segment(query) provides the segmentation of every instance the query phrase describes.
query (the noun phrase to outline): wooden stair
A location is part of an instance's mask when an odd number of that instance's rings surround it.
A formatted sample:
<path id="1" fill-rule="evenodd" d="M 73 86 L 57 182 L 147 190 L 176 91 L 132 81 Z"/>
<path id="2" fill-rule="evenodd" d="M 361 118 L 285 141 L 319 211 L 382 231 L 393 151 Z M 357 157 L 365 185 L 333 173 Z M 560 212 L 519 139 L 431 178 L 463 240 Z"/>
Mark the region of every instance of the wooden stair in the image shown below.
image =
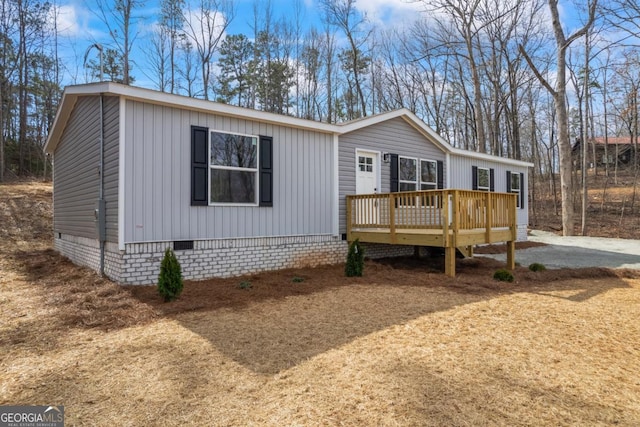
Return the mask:
<path id="1" fill-rule="evenodd" d="M 469 258 L 473 257 L 474 253 L 474 247 L 473 245 L 470 245 L 466 246 L 461 246 L 456 248 L 459 253 L 465 258 Z"/>

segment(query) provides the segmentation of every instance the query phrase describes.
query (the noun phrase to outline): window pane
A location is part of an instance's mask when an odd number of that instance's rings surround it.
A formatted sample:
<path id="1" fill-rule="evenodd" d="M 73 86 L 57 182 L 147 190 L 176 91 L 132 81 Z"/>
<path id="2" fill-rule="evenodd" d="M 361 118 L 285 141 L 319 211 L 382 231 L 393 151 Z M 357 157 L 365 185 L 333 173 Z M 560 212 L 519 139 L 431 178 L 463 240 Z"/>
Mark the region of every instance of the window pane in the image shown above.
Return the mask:
<path id="1" fill-rule="evenodd" d="M 257 173 L 231 170 L 211 169 L 211 197 L 210 201 L 213 203 L 256 203 L 256 191 L 255 193 Z"/>
<path id="2" fill-rule="evenodd" d="M 421 184 L 421 190 L 432 190 L 436 189 L 436 185 L 434 184 Z"/>
<path id="3" fill-rule="evenodd" d="M 215 132 L 211 132 L 211 165 L 250 168 L 257 168 L 257 138 L 253 137 Z"/>
<path id="4" fill-rule="evenodd" d="M 421 161 L 421 181 L 424 182 L 434 183 L 437 182 L 437 166 L 436 162 L 432 161 Z"/>
<path id="5" fill-rule="evenodd" d="M 516 173 L 512 173 L 511 176 L 511 190 L 514 191 L 519 191 L 520 189 L 520 175 Z"/>
<path id="6" fill-rule="evenodd" d="M 486 169 L 482 169 L 478 168 L 478 187 L 488 189 L 489 187 L 489 171 Z"/>
<path id="7" fill-rule="evenodd" d="M 402 181 L 416 181 L 416 159 L 399 158 L 399 179 Z"/>
<path id="8" fill-rule="evenodd" d="M 416 184 L 414 183 L 405 183 L 401 182 L 400 184 L 399 182 L 399 191 L 415 191 L 416 189 Z"/>

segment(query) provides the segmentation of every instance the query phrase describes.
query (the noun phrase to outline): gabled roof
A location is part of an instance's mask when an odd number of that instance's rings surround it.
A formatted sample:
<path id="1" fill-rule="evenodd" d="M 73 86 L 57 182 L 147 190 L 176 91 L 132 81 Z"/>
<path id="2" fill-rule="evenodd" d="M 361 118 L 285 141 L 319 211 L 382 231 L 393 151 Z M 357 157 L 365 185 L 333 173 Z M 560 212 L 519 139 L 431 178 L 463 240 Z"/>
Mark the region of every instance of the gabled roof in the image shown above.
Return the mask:
<path id="1" fill-rule="evenodd" d="M 450 152 L 454 148 L 430 127 L 409 110 L 405 108 L 399 109 L 362 118 L 339 124 L 341 130 L 340 134 L 345 134 L 393 119 L 398 118 L 402 118 L 409 124 L 444 152 Z"/>
<path id="2" fill-rule="evenodd" d="M 341 134 L 352 132 L 357 130 L 393 119 L 398 118 L 402 118 L 419 132 L 427 139 L 433 143 L 445 153 L 482 160 L 504 163 L 516 166 L 527 167 L 533 167 L 533 164 L 528 162 L 460 149 L 452 146 L 443 138 L 424 122 L 408 109 L 404 108 L 395 110 L 351 121 L 337 125 L 341 130 Z"/>
<path id="3" fill-rule="evenodd" d="M 61 137 L 78 98 L 82 96 L 110 95 L 138 101 L 225 116 L 235 117 L 318 132 L 340 135 L 351 132 L 396 118 L 401 118 L 432 142 L 444 152 L 456 155 L 526 167 L 532 167 L 531 163 L 455 148 L 450 145 L 438 134 L 413 113 L 405 108 L 387 112 L 340 124 L 331 124 L 245 108 L 147 89 L 110 82 L 100 82 L 66 87 L 56 117 L 45 146 L 45 152 L 53 153 Z"/>

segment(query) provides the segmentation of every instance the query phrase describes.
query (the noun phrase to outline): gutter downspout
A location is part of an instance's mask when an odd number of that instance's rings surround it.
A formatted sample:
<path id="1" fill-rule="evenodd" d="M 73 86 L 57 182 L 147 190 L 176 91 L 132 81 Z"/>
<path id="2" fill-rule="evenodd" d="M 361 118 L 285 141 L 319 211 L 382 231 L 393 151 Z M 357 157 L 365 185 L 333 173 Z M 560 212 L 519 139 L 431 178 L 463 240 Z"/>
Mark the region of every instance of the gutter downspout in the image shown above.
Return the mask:
<path id="1" fill-rule="evenodd" d="M 106 214 L 105 210 L 106 206 L 104 198 L 104 104 L 104 94 L 100 93 L 100 106 L 99 110 L 100 118 L 100 137 L 99 141 L 100 151 L 100 173 L 99 171 L 100 179 L 98 209 L 98 233 L 100 245 L 100 275 L 104 277 L 105 255 L 106 231 Z"/>

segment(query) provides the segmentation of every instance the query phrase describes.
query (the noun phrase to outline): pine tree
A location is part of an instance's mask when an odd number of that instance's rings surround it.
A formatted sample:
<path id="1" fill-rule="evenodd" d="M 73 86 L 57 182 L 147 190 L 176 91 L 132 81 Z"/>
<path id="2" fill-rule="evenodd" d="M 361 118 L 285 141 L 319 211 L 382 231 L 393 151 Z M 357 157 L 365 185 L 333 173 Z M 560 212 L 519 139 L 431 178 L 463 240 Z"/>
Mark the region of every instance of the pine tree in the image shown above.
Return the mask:
<path id="1" fill-rule="evenodd" d="M 363 275 L 364 265 L 364 251 L 358 239 L 351 243 L 349 247 L 345 269 L 345 275 L 348 277 L 360 277 Z"/>
<path id="2" fill-rule="evenodd" d="M 167 248 L 163 259 L 161 263 L 159 276 L 158 279 L 158 292 L 163 298 L 165 302 L 173 301 L 179 297 L 183 289 L 183 281 L 181 271 L 181 267 L 173 251 L 169 248 Z"/>

